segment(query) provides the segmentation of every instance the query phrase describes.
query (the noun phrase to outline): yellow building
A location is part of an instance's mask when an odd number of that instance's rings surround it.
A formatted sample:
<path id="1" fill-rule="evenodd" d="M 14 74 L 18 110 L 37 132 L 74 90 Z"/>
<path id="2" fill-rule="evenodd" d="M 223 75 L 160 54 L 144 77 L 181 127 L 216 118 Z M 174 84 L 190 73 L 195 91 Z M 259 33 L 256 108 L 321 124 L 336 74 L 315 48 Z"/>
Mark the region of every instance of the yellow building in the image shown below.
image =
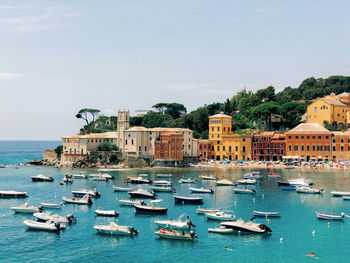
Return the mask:
<path id="1" fill-rule="evenodd" d="M 317 123 L 324 126 L 324 121 L 328 121 L 328 123 L 337 122 L 337 123 L 342 122 L 346 124 L 350 123 L 348 119 L 350 120 L 349 112 L 347 104 L 350 102 L 350 98 L 348 93 L 343 93 L 337 96 L 333 93 L 323 98 L 319 98 L 315 100 L 307 107 L 306 118 L 307 123 Z"/>
<path id="2" fill-rule="evenodd" d="M 221 112 L 220 113 L 209 117 L 209 139 L 212 144 L 212 155 L 214 159 L 218 160 L 222 160 L 226 159 L 231 160 L 251 160 L 251 136 L 247 135 L 233 134 L 231 121 L 232 117 Z"/>

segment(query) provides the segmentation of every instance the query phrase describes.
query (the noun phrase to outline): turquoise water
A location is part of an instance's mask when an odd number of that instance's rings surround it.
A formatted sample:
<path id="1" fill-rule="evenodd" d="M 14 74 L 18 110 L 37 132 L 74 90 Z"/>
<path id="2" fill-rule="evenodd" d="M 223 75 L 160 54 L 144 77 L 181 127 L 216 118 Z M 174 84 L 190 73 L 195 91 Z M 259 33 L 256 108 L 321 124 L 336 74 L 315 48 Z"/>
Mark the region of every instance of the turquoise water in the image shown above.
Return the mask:
<path id="1" fill-rule="evenodd" d="M 0 199 L 0 262 L 170 262 L 313 262 L 349 262 L 350 228 L 350 219 L 346 219 L 342 222 L 330 222 L 317 220 L 314 211 L 332 212 L 333 208 L 337 213 L 344 212 L 350 215 L 350 203 L 330 196 L 329 191 L 335 189 L 350 190 L 348 172 L 331 170 L 302 172 L 302 176 L 313 179 L 316 187 L 324 187 L 328 193 L 323 196 L 317 195 L 305 195 L 287 191 L 281 191 L 274 179 L 267 178 L 267 174 L 273 170 L 261 170 L 265 178 L 254 187 L 258 191 L 255 196 L 233 194 L 231 187 L 218 187 L 214 195 L 202 195 L 204 199 L 203 207 L 218 207 L 233 210 L 238 218 L 249 220 L 252 216 L 252 210 L 281 211 L 281 218 L 271 218 L 269 223 L 264 217 L 255 221 L 265 223 L 274 231 L 269 235 L 220 235 L 206 232 L 209 227 L 220 226 L 217 221 L 207 221 L 203 215 L 197 215 L 195 211 L 196 205 L 175 205 L 172 195 L 168 193 L 159 193 L 157 197 L 164 200 L 163 204 L 169 208 L 168 215 L 157 216 L 136 214 L 133 208 L 119 206 L 116 199 L 128 199 L 128 193 L 113 193 L 112 183 L 87 180 L 76 180 L 70 185 L 58 185 L 67 169 L 27 166 L 12 166 L 0 170 L 0 190 L 10 190 L 27 191 L 29 194 L 28 203 L 38 205 L 40 201 L 57 202 L 64 196 L 70 196 L 70 190 L 96 187 L 103 197 L 95 200 L 90 208 L 83 206 L 65 205 L 60 213 L 63 215 L 71 213 L 78 218 L 78 222 L 59 234 L 36 231 L 28 231 L 22 222 L 26 219 L 32 219 L 31 215 L 15 214 L 9 209 L 10 206 L 24 204 L 24 199 Z M 196 226 L 196 233 L 200 238 L 194 242 L 172 241 L 157 238 L 154 233 L 156 228 L 153 222 L 159 218 L 176 218 L 185 212 Z M 122 237 L 99 235 L 93 228 L 93 224 L 108 224 L 112 219 L 96 217 L 93 211 L 99 207 L 103 209 L 114 209 L 120 212 L 119 223 L 123 225 L 130 225 L 140 231 L 139 235 L 134 237 Z M 177 184 L 178 180 L 184 177 L 197 177 L 202 174 L 216 174 L 220 177 L 239 179 L 244 170 L 195 170 L 185 169 L 175 171 L 173 181 L 178 194 L 189 195 L 189 184 Z M 10 163 L 23 162 L 22 158 L 32 158 L 27 144 L 24 156 L 19 142 L 14 149 L 7 148 L 8 156 L 0 149 L 1 157 L 0 163 Z M 109 173 L 116 177 L 115 183 L 123 186 L 127 176 L 133 176 L 139 173 L 149 173 L 152 180 L 159 171 L 142 170 Z M 40 173 L 54 177 L 55 183 L 32 183 L 29 177 Z M 298 170 L 276 170 L 286 179 L 298 176 Z M 46 142 L 32 142 L 33 149 L 49 148 L 53 142 L 44 147 Z M 208 186 L 214 182 L 199 181 L 198 186 Z M 315 252 L 317 259 L 304 256 L 309 252 Z M 38 152 L 33 151 L 33 158 L 37 158 Z M 224 250 L 225 246 L 233 250 Z"/>

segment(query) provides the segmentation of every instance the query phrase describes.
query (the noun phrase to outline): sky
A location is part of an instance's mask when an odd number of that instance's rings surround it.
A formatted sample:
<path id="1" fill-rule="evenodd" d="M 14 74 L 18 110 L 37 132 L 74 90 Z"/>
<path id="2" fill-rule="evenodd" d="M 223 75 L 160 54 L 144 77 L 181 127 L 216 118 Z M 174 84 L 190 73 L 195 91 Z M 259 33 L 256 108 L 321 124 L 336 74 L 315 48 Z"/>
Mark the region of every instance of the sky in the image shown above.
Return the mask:
<path id="1" fill-rule="evenodd" d="M 350 15 L 350 1 L 304 1 L 189 0 L 23 0 L 0 1 L 0 140 L 56 140 L 63 136 L 77 133 L 84 122 L 74 117 L 80 108 L 97 108 L 107 115 L 115 114 L 120 109 L 129 109 L 132 114 L 135 110 L 149 109 L 158 102 L 176 102 L 184 104 L 189 111 L 213 102 L 222 102 L 244 88 L 254 91 L 272 85 L 279 91 L 288 86 L 297 87 L 304 79 L 312 76 L 326 78 L 332 75 L 349 75 L 350 69 Z"/>

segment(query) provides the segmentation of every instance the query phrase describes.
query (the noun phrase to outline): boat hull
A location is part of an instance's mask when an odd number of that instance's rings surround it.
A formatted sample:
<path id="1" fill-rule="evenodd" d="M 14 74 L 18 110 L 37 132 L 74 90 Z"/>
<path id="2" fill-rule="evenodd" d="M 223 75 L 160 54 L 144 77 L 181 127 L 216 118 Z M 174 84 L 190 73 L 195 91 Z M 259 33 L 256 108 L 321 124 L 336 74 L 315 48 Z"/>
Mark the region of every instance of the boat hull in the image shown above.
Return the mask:
<path id="1" fill-rule="evenodd" d="M 253 211 L 253 216 L 260 217 L 267 217 L 265 216 L 272 217 L 280 217 L 280 213 L 278 212 L 267 212 L 257 211 Z"/>
<path id="2" fill-rule="evenodd" d="M 174 196 L 175 202 L 175 203 L 192 204 L 201 204 L 203 203 L 203 199 L 201 198 L 188 198 L 184 197 Z"/>
<path id="3" fill-rule="evenodd" d="M 166 214 L 168 209 L 169 208 L 157 207 L 145 206 L 139 205 L 135 205 L 136 212 L 140 213 L 144 213 L 159 214 Z"/>
<path id="4" fill-rule="evenodd" d="M 31 178 L 33 182 L 54 182 L 54 179 L 52 177 L 46 178 L 39 178 L 33 177 Z"/>
<path id="5" fill-rule="evenodd" d="M 23 192 L 7 191 L 3 191 L 1 192 L 0 193 L 0 198 L 26 198 L 28 197 L 28 193 L 27 192 Z"/>

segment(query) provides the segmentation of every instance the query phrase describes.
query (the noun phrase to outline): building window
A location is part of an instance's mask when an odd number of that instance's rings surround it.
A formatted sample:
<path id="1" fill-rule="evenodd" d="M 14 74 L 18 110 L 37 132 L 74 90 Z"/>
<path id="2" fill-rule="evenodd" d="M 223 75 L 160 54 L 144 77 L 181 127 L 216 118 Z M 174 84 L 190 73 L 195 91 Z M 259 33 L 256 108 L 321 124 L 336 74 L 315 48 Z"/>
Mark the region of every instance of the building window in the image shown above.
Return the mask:
<path id="1" fill-rule="evenodd" d="M 132 142 L 131 140 L 132 145 L 134 145 L 134 140 L 132 138 Z"/>
<path id="2" fill-rule="evenodd" d="M 293 137 L 289 136 L 287 137 L 290 139 Z"/>
<path id="3" fill-rule="evenodd" d="M 284 144 L 282 143 L 279 145 L 282 147 L 284 147 Z"/>
<path id="4" fill-rule="evenodd" d="M 245 142 L 245 138 L 243 138 L 243 142 Z"/>
<path id="5" fill-rule="evenodd" d="M 322 147 L 323 149 L 322 145 L 318 145 L 317 147 L 317 151 L 322 151 Z"/>
<path id="6" fill-rule="evenodd" d="M 301 139 L 304 139 L 304 136 L 301 136 Z"/>
<path id="7" fill-rule="evenodd" d="M 235 150 L 238 151 L 238 146 L 237 147 L 236 145 Z"/>
<path id="8" fill-rule="evenodd" d="M 223 146 L 223 151 L 225 151 L 225 146 Z"/>
<path id="9" fill-rule="evenodd" d="M 212 131 L 214 131 L 214 127 L 212 127 Z"/>
<path id="10" fill-rule="evenodd" d="M 341 143 L 344 143 L 344 139 L 341 139 Z"/>
<path id="11" fill-rule="evenodd" d="M 288 145 L 289 152 L 290 151 L 291 151 L 292 148 L 291 145 Z"/>
<path id="12" fill-rule="evenodd" d="M 344 146 L 341 146 L 341 151 L 344 151 Z"/>
<path id="13" fill-rule="evenodd" d="M 254 156 L 256 154 L 256 150 L 254 148 Z"/>
<path id="14" fill-rule="evenodd" d="M 324 146 L 324 150 L 326 151 L 330 151 L 330 146 Z"/>
<path id="15" fill-rule="evenodd" d="M 139 146 L 139 153 L 141 150 L 141 146 Z"/>
<path id="16" fill-rule="evenodd" d="M 128 144 L 128 140 L 126 138 L 125 142 L 126 146 Z"/>
<path id="17" fill-rule="evenodd" d="M 315 145 L 312 145 L 312 151 L 315 151 L 316 149 Z"/>
<path id="18" fill-rule="evenodd" d="M 229 152 L 231 152 L 232 148 L 231 150 L 231 146 L 229 146 Z"/>
<path id="19" fill-rule="evenodd" d="M 217 135 L 217 138 L 220 138 L 220 135 Z"/>
<path id="20" fill-rule="evenodd" d="M 214 146 L 212 146 L 212 151 L 214 151 Z"/>
<path id="21" fill-rule="evenodd" d="M 294 137 L 297 139 L 300 137 L 296 136 Z"/>
<path id="22" fill-rule="evenodd" d="M 298 151 L 298 145 L 294 145 L 294 151 Z"/>
<path id="23" fill-rule="evenodd" d="M 220 146 L 217 146 L 217 151 L 220 151 Z"/>
<path id="24" fill-rule="evenodd" d="M 214 135 L 212 135 L 212 138 L 214 138 Z"/>
<path id="25" fill-rule="evenodd" d="M 316 114 L 317 110 L 317 107 L 314 107 L 314 111 Z"/>
<path id="26" fill-rule="evenodd" d="M 348 151 L 350 151 L 350 146 L 348 146 Z"/>
<path id="27" fill-rule="evenodd" d="M 315 139 L 317 137 L 313 136 L 312 135 L 312 139 Z"/>
<path id="28" fill-rule="evenodd" d="M 334 152 L 335 150 L 336 152 L 336 147 L 335 146 L 332 147 Z"/>
<path id="29" fill-rule="evenodd" d="M 145 145 L 145 151 L 147 151 L 147 147 Z"/>
<path id="30" fill-rule="evenodd" d="M 307 151 L 311 150 L 310 149 L 310 146 L 308 144 L 306 147 Z"/>
<path id="31" fill-rule="evenodd" d="M 282 148 L 281 152 L 282 156 L 284 154 L 283 150 Z"/>
<path id="32" fill-rule="evenodd" d="M 246 147 L 244 145 L 242 149 L 243 151 L 244 154 L 246 151 Z"/>
<path id="33" fill-rule="evenodd" d="M 322 139 L 322 136 L 318 136 L 318 139 Z"/>
<path id="34" fill-rule="evenodd" d="M 220 127 L 217 127 L 217 131 L 220 131 Z"/>
<path id="35" fill-rule="evenodd" d="M 307 136 L 307 139 L 310 139 L 310 136 Z"/>
<path id="36" fill-rule="evenodd" d="M 301 151 L 304 151 L 304 145 L 301 145 Z"/>
<path id="37" fill-rule="evenodd" d="M 329 139 L 329 136 L 325 136 L 325 139 Z"/>
<path id="38" fill-rule="evenodd" d="M 333 143 L 336 143 L 336 139 L 333 139 Z"/>
<path id="39" fill-rule="evenodd" d="M 225 127 L 224 126 L 223 131 L 225 131 Z"/>

